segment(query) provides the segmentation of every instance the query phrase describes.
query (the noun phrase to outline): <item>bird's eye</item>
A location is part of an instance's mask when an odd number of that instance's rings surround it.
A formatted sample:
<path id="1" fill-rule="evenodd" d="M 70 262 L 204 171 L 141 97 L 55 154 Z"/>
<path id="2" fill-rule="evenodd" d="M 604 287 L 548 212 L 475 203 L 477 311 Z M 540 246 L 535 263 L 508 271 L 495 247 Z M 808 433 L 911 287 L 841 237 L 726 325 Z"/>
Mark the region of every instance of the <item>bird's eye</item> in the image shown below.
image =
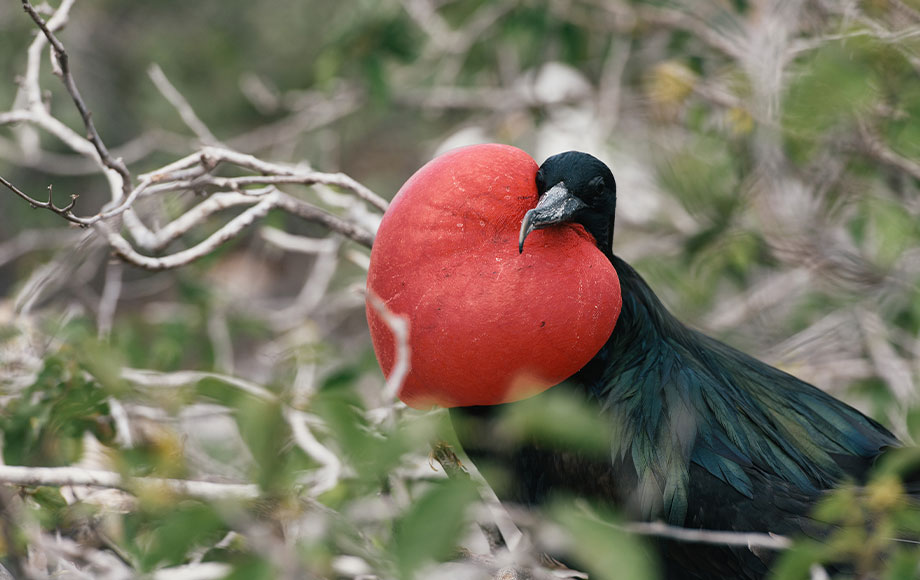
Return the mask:
<path id="1" fill-rule="evenodd" d="M 535 182 L 539 192 L 545 191 L 545 176 L 541 168 L 540 170 L 537 171 L 535 178 Z"/>
<path id="2" fill-rule="evenodd" d="M 589 186 L 593 193 L 600 194 L 604 190 L 605 184 L 604 180 L 602 176 L 598 176 L 589 181 Z"/>

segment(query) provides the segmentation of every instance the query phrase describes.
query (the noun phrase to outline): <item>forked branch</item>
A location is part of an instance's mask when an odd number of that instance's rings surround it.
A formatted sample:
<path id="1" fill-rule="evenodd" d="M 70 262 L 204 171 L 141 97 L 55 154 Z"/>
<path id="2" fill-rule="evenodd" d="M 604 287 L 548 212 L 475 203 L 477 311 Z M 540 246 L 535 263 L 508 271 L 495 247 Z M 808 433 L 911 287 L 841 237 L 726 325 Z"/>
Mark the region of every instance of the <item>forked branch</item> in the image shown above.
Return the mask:
<path id="1" fill-rule="evenodd" d="M 92 143 L 100 158 L 105 165 L 118 173 L 122 179 L 122 190 L 126 196 L 130 190 L 132 181 L 130 173 L 122 160 L 113 158 L 101 138 L 92 120 L 92 115 L 85 103 L 73 78 L 69 64 L 69 57 L 63 45 L 28 0 L 22 0 L 23 9 L 27 12 L 51 44 L 55 57 L 60 68 L 55 72 L 62 80 L 80 114 L 85 126 L 88 140 Z"/>

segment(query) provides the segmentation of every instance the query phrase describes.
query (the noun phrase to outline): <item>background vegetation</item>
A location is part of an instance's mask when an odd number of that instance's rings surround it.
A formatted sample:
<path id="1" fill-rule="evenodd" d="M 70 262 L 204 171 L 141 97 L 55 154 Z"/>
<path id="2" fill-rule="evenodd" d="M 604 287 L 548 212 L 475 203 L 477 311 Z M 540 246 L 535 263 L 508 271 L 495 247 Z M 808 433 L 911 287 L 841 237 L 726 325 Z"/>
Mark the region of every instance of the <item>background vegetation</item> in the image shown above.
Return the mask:
<path id="1" fill-rule="evenodd" d="M 567 148 L 588 151 L 610 163 L 619 184 L 616 252 L 637 267 L 679 318 L 845 398 L 912 442 L 920 428 L 916 383 L 920 366 L 920 11 L 909 0 L 624 2 L 600 0 L 166 1 L 144 3 L 86 0 L 75 4 L 59 37 L 68 50 L 73 74 L 105 143 L 137 177 L 215 143 L 269 161 L 347 174 L 388 199 L 412 172 L 439 151 L 462 144 L 495 140 L 524 148 L 538 160 Z M 105 486 L 62 485 L 45 472 L 0 472 L 7 485 L 0 494 L 2 564 L 14 577 L 295 578 L 479 577 L 533 563 L 494 544 L 496 517 L 481 507 L 476 488 L 462 478 L 447 480 L 428 458 L 428 440 L 445 435 L 444 414 L 409 412 L 387 399 L 364 323 L 365 246 L 277 209 L 194 263 L 154 273 L 114 260 L 95 229 L 81 230 L 0 188 L 0 419 L 4 466 L 65 467 L 122 474 Z M 912 578 L 917 576 L 917 551 L 889 541 L 896 529 L 917 529 L 918 518 L 904 516 L 896 477 L 900 464 L 880 474 L 867 495 L 846 495 L 826 505 L 826 518 L 844 523 L 860 509 L 874 515 L 875 529 L 847 529 L 828 545 L 800 542 L 781 559 L 781 578 L 821 577 L 820 562 L 849 559 L 860 577 Z M 0 112 L 0 176 L 40 200 L 49 184 L 60 207 L 75 193 L 77 215 L 92 216 L 112 197 L 93 152 L 77 151 L 36 123 Z M 641 555 L 641 538 L 571 505 L 549 511 L 538 526 L 520 517 L 538 551 L 569 543 L 596 578 L 654 577 L 654 565 Z M 0 4 L 0 111 L 22 110 L 27 53 L 38 29 L 18 2 Z M 283 185 L 282 190 L 372 231 L 381 213 L 344 188 Z M 192 186 L 135 203 L 136 214 L 155 231 L 221 188 Z M 42 97 L 52 115 L 83 136 L 83 122 L 43 50 L 40 56 Z M 170 254 L 201 242 L 242 210 L 231 206 L 158 251 Z M 181 117 L 152 64 L 177 88 L 206 129 Z M 182 488 L 188 479 L 220 484 L 214 488 Z M 562 404 L 559 416 L 542 422 L 572 422 Z M 48 19 L 58 2 L 39 7 Z M 222 176 L 246 174 L 236 166 Z"/>

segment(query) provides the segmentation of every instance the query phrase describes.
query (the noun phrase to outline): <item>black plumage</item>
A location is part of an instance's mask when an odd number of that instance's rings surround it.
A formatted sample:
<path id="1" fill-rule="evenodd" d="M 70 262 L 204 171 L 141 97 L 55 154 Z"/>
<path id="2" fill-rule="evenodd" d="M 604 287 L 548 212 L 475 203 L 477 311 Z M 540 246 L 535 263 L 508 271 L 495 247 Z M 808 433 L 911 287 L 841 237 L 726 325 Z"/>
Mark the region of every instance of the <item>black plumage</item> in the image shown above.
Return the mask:
<path id="1" fill-rule="evenodd" d="M 821 495 L 845 479 L 861 480 L 884 448 L 898 445 L 897 439 L 880 424 L 813 386 L 688 327 L 669 313 L 638 273 L 611 251 L 617 191 L 612 174 L 602 162 L 585 153 L 567 152 L 547 159 L 536 176 L 541 202 L 525 217 L 520 240 L 522 249 L 531 230 L 571 222 L 580 223 L 591 233 L 619 276 L 624 307 L 612 335 L 598 354 L 563 386 L 597 409 L 611 427 L 611 449 L 603 457 L 534 441 L 503 448 L 492 432 L 496 418 L 508 405 L 451 410 L 458 426 L 458 436 L 473 460 L 499 460 L 507 466 L 512 482 L 506 487 L 508 499 L 533 506 L 558 491 L 612 503 L 632 517 L 692 528 L 796 534 L 813 532 L 809 512 Z M 661 542 L 667 578 L 762 578 L 772 555 L 746 548 L 707 547 L 677 542 Z M 537 397 L 550 398 L 551 391 Z"/>

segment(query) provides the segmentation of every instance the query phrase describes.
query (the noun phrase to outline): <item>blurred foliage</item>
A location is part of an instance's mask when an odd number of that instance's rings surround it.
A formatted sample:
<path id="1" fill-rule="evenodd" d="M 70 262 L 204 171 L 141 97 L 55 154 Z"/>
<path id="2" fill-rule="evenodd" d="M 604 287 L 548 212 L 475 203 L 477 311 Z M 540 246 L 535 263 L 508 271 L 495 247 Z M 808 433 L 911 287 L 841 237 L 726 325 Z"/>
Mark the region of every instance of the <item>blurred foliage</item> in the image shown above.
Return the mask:
<path id="1" fill-rule="evenodd" d="M 620 184 L 616 251 L 636 266 L 679 317 L 847 399 L 917 442 L 920 227 L 920 41 L 918 5 L 896 1 L 833 2 L 661 2 L 425 0 L 123 2 L 86 0 L 76 4 L 61 38 L 70 52 L 74 73 L 104 140 L 137 175 L 186 155 L 198 145 L 144 72 L 156 62 L 217 137 L 247 154 L 347 173 L 388 197 L 440 147 L 481 139 L 513 143 L 539 156 L 577 147 L 609 161 Z M 363 284 L 362 268 L 341 260 L 318 307 L 293 320 L 271 316 L 295 301 L 319 258 L 282 252 L 249 233 L 185 269 L 155 274 L 127 269 L 110 336 L 97 339 L 98 305 L 105 286 L 105 252 L 83 255 L 79 244 L 41 244 L 0 262 L 0 331 L 0 420 L 5 464 L 37 466 L 88 465 L 133 475 L 253 482 L 261 489 L 258 501 L 211 501 L 182 497 L 156 487 L 139 489 L 127 509 L 50 487 L 23 488 L 23 511 L 44 530 L 102 547 L 140 573 L 201 561 L 227 564 L 227 578 L 316 577 L 431 578 L 476 532 L 471 523 L 476 493 L 468 482 L 442 479 L 426 465 L 427 440 L 452 438 L 444 413 L 407 413 L 381 400 L 382 380 L 367 339 L 362 302 L 352 289 Z M 838 528 L 826 539 L 802 539 L 779 560 L 775 578 L 808 578 L 817 562 L 843 577 L 913 578 L 918 568 L 917 548 L 891 538 L 920 531 L 920 513 L 900 496 L 900 478 L 920 464 L 915 451 L 904 449 L 864 489 L 845 487 L 826 498 L 817 515 Z M 0 127 L 0 174 L 31 193 L 53 184 L 56 200 L 79 192 L 78 212 L 89 215 L 107 201 L 103 177 L 50 136 L 18 125 Z M 570 551 L 597 577 L 655 578 L 658 569 L 639 540 L 561 497 L 545 516 L 571 539 Z M 561 441 L 588 451 L 604 449 L 609 432 L 578 405 L 563 398 L 553 408 L 518 406 L 504 436 Z M 34 27 L 15 1 L 0 6 L 0 109 L 11 108 Z M 59 217 L 29 207 L 0 190 L 0 257 L 25 229 L 62 227 Z M 41 82 L 54 115 L 75 129 L 80 118 L 44 59 Z M 66 279 L 24 308 L 28 283 L 62 262 L 75 265 Z M 4 563 L 14 563 L 30 528 L 9 517 L 0 551 Z M 310 437 L 339 460 L 338 467 L 307 451 L 289 410 L 299 410 Z M 272 214 L 263 224 L 314 237 L 326 235 L 320 227 Z M 124 369 L 222 373 L 144 382 Z M 156 209 L 173 218 L 188 209 L 192 193 Z M 170 247 L 173 251 L 213 233 L 213 223 Z M 131 422 L 131 444 L 118 429 L 125 408 Z M 364 251 L 348 243 L 341 255 Z"/>
<path id="2" fill-rule="evenodd" d="M 93 377 L 84 374 L 86 367 L 72 358 L 73 353 L 64 352 L 46 359 L 35 383 L 23 390 L 21 394 L 7 404 L 0 418 L 0 431 L 4 436 L 3 459 L 7 464 L 41 466 L 68 465 L 76 462 L 81 457 L 83 433 L 90 433 L 104 442 L 112 442 L 113 431 L 106 401 L 108 393 Z"/>
<path id="3" fill-rule="evenodd" d="M 920 508 L 915 499 L 908 499 L 899 476 L 883 472 L 863 487 L 845 486 L 831 493 L 815 510 L 814 518 L 831 527 L 831 532 L 816 539 L 803 539 L 787 552 L 771 572 L 772 579 L 811 579 L 814 563 L 824 564 L 844 577 L 866 578 L 877 577 L 881 567 L 885 572 L 884 578 L 915 578 L 920 561 L 920 554 L 916 547 L 916 538 L 920 532 Z"/>
<path id="4" fill-rule="evenodd" d="M 592 578 L 607 580 L 614 580 L 620 578 L 648 579 L 657 577 L 656 564 L 651 550 L 641 538 L 613 525 L 618 519 L 615 514 L 607 513 L 596 514 L 592 512 L 577 502 L 561 502 L 554 506 L 551 512 L 556 520 L 570 535 L 572 552 L 577 561 L 585 565 Z"/>

